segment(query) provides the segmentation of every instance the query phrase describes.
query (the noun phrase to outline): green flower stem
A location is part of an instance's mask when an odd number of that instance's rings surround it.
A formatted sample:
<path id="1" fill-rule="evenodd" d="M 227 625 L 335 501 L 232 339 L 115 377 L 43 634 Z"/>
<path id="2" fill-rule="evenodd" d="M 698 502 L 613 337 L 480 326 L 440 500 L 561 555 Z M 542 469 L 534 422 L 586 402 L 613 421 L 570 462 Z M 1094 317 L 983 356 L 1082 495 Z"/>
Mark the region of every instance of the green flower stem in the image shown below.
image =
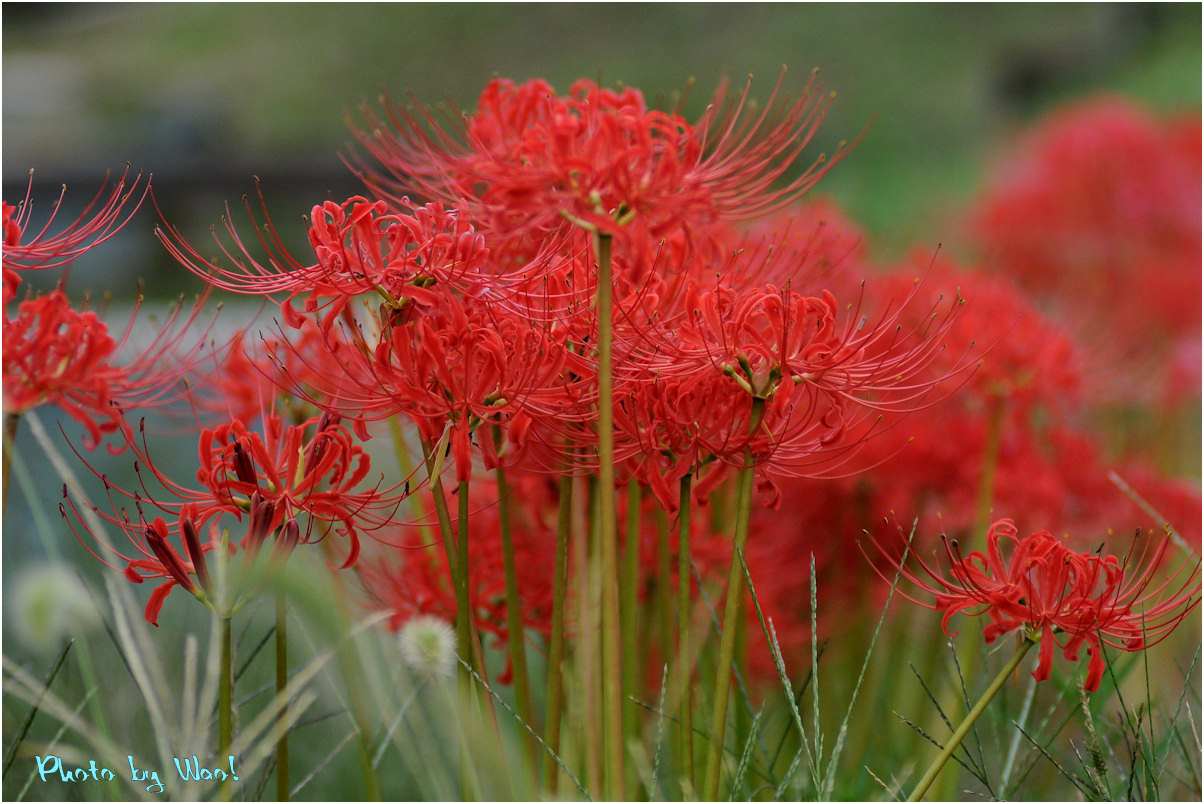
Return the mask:
<path id="1" fill-rule="evenodd" d="M 231 617 L 218 615 L 219 639 L 219 699 L 218 710 L 219 716 L 218 757 L 224 760 L 229 753 L 233 735 L 233 673 L 231 645 Z M 219 785 L 219 798 L 222 802 L 231 800 L 231 782 L 228 778 Z"/>
<path id="2" fill-rule="evenodd" d="M 455 593 L 457 604 L 457 642 L 469 653 L 471 667 L 484 677 L 483 665 L 472 628 L 469 574 L 468 522 L 469 518 L 469 490 L 467 481 L 460 481 L 457 489 L 458 507 L 456 545 L 456 564 L 458 572 L 454 577 Z M 461 673 L 467 689 L 473 689 L 471 678 L 465 671 Z"/>
<path id="3" fill-rule="evenodd" d="M 650 608 L 655 621 L 655 629 L 650 624 L 649 631 L 655 631 L 654 638 L 659 639 L 660 656 L 671 657 L 675 648 L 675 633 L 677 622 L 674 612 L 676 601 L 675 591 L 668 582 L 657 582 L 654 587 L 655 595 L 651 602 Z M 657 551 L 656 556 L 656 578 L 661 579 L 671 578 L 673 567 L 673 535 L 668 517 L 658 506 L 655 518 Z"/>
<path id="4" fill-rule="evenodd" d="M 754 464 L 750 445 L 745 450 L 744 464 L 738 476 L 737 491 L 737 507 L 733 551 L 726 596 L 719 656 L 716 668 L 716 679 L 712 699 L 714 703 L 707 763 L 704 780 L 703 797 L 707 801 L 718 799 L 732 670 L 740 621 L 740 611 L 743 598 L 743 574 L 740 559 L 748 537 L 753 487 Z M 750 430 L 754 430 L 760 424 L 765 400 L 754 397 L 750 419 Z"/>
<path id="5" fill-rule="evenodd" d="M 513 541 L 511 517 L 510 492 L 504 468 L 499 465 L 496 470 L 501 541 L 502 543 L 508 630 L 509 634 L 508 645 L 511 662 L 517 714 L 525 724 L 534 724 L 521 604 L 519 594 Z M 531 741 L 523 739 L 519 744 L 524 764 L 533 779 L 535 774 L 535 758 L 534 747 Z M 494 426 L 493 431 L 495 442 L 501 442 L 503 437 L 500 427 Z"/>
<path id="6" fill-rule="evenodd" d="M 581 529 L 582 539 L 575 538 L 575 545 L 581 545 L 577 552 L 577 577 L 585 580 L 578 584 L 581 590 L 578 608 L 579 616 L 578 636 L 573 647 L 573 664 L 577 675 L 575 692 L 578 696 L 581 721 L 575 725 L 576 733 L 585 735 L 585 763 L 586 773 L 591 785 L 599 788 L 606 784 L 605 768 L 606 732 L 603 722 L 600 646 L 601 628 L 601 567 L 599 529 L 599 485 L 597 475 L 593 474 L 587 477 L 588 499 L 585 509 L 585 524 Z"/>
<path id="7" fill-rule="evenodd" d="M 365 724 L 362 719 L 358 719 L 359 733 L 359 752 L 361 760 L 362 775 L 365 781 L 365 801 L 382 801 L 375 770 L 372 764 L 372 754 L 369 736 L 365 728 Z"/>
<path id="8" fill-rule="evenodd" d="M 620 619 L 622 654 L 622 687 L 623 701 L 638 693 L 641 668 L 638 644 L 639 618 L 639 607 L 633 603 L 638 599 L 640 567 L 639 561 L 641 508 L 641 490 L 638 480 L 633 478 L 628 485 L 626 520 L 623 561 L 620 592 L 621 598 Z M 626 742 L 638 736 L 640 729 L 639 713 L 634 707 L 628 706 L 623 709 L 623 733 Z"/>
<path id="9" fill-rule="evenodd" d="M 597 303 L 598 329 L 598 467 L 600 521 L 601 601 L 601 668 L 605 762 L 604 797 L 611 800 L 626 798 L 624 765 L 625 753 L 622 726 L 622 676 L 618 581 L 617 535 L 614 455 L 612 348 L 612 236 L 595 231 L 598 268 Z"/>
<path id="10" fill-rule="evenodd" d="M 678 567 L 679 585 L 678 610 L 678 682 L 681 688 L 680 715 L 680 773 L 694 788 L 693 715 L 692 675 L 693 671 L 690 643 L 691 613 L 690 522 L 691 488 L 691 474 L 687 473 L 681 477 L 678 520 L 679 532 Z"/>
<path id="11" fill-rule="evenodd" d="M 406 443 L 399 416 L 393 416 L 388 419 L 390 434 L 394 444 L 394 449 L 400 471 L 403 478 L 410 478 L 414 473 L 414 468 L 409 449 Z M 407 498 L 417 521 L 422 522 L 426 520 L 427 512 L 419 494 L 408 493 Z M 428 528 L 422 524 L 421 529 L 425 534 Z"/>
<path id="12" fill-rule="evenodd" d="M 1020 664 L 1028 652 L 1038 642 L 1026 636 L 1018 650 L 991 683 L 948 741 L 940 754 L 927 771 L 916 787 L 908 800 L 913 802 L 921 800 L 943 768 L 988 705 Z"/>
<path id="13" fill-rule="evenodd" d="M 276 614 L 275 635 L 275 676 L 276 692 L 278 700 L 285 694 L 288 680 L 287 631 L 287 606 L 285 589 L 277 587 L 275 594 L 275 610 Z M 288 801 L 290 797 L 288 728 L 285 724 L 287 719 L 288 703 L 286 697 L 279 713 L 280 723 L 280 733 L 277 741 L 276 754 L 276 796 L 278 801 Z"/>
<path id="14" fill-rule="evenodd" d="M 553 584 L 553 604 L 547 664 L 547 716 L 544 733 L 544 740 L 554 755 L 559 753 L 564 689 L 562 679 L 565 639 L 566 601 L 568 581 L 568 548 L 571 529 L 573 477 L 566 473 L 560 479 L 555 566 Z M 557 764 L 548 756 L 543 767 L 542 788 L 545 794 L 554 795 L 557 772 Z"/>
<path id="15" fill-rule="evenodd" d="M 424 441 L 423 447 L 430 485 L 457 603 L 456 622 L 457 646 L 470 664 L 484 677 L 479 652 L 474 648 L 469 603 L 467 567 L 467 483 L 460 483 L 460 517 L 457 527 L 458 535 L 453 530 L 447 503 L 440 476 L 433 470 L 437 446 L 432 446 Z M 471 687 L 471 677 L 462 667 L 459 671 L 463 687 Z"/>
<path id="16" fill-rule="evenodd" d="M 429 443 L 424 438 L 422 445 L 428 476 L 428 483 L 431 490 L 441 535 L 453 583 L 453 588 L 458 588 L 458 571 L 456 559 L 457 551 L 448 508 L 440 476 L 434 473 L 434 452 L 437 447 Z M 465 646 L 461 645 L 460 649 L 464 650 Z"/>
<path id="17" fill-rule="evenodd" d="M 381 801 L 380 785 L 373 762 L 372 732 L 373 706 L 366 698 L 367 684 L 359 652 L 353 640 L 340 640 L 335 647 L 335 652 L 348 698 L 347 714 L 355 726 L 364 786 L 363 801 Z M 335 612 L 346 621 L 355 619 L 356 606 L 348 589 L 344 573 L 335 572 L 327 576 L 330 582 Z M 319 543 L 325 548 L 327 562 L 333 565 L 332 541 L 328 538 L 322 538 Z"/>

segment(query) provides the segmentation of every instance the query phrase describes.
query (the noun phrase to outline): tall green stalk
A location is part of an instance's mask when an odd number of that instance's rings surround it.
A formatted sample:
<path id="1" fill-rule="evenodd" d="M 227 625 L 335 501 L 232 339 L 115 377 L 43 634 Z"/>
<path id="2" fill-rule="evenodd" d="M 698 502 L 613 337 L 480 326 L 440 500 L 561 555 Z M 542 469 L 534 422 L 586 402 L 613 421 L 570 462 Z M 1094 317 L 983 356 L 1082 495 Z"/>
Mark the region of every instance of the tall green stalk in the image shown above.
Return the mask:
<path id="1" fill-rule="evenodd" d="M 455 580 L 457 604 L 457 629 L 463 629 L 461 634 L 461 644 L 470 645 L 472 640 L 469 622 L 471 611 L 469 573 L 468 523 L 470 510 L 468 481 L 459 481 L 457 492 L 458 507 L 456 544 L 457 552 L 457 574 Z M 459 613 L 463 610 L 463 616 Z"/>
<path id="2" fill-rule="evenodd" d="M 612 350 L 612 237 L 595 231 L 598 268 L 597 303 L 598 327 L 598 467 L 600 521 L 601 603 L 601 668 L 605 762 L 604 796 L 611 800 L 625 798 L 624 747 L 622 725 L 622 673 L 618 581 L 618 572 L 614 453 Z"/>
<path id="3" fill-rule="evenodd" d="M 578 637 L 574 642 L 573 665 L 577 676 L 576 687 L 582 719 L 576 733 L 584 736 L 585 769 L 592 790 L 606 785 L 605 767 L 606 733 L 603 722 L 601 670 L 601 567 L 599 529 L 599 482 L 596 474 L 587 477 L 588 498 L 585 508 L 585 523 L 575 536 L 580 594 L 578 608 L 579 616 Z"/>
<path id="4" fill-rule="evenodd" d="M 480 676 L 485 677 L 481 653 L 473 636 L 473 627 L 469 597 L 467 542 L 468 514 L 468 491 L 467 482 L 461 482 L 459 486 L 460 503 L 459 507 L 460 515 L 456 529 L 452 527 L 450 515 L 439 472 L 436 468 L 435 450 L 439 448 L 424 442 L 423 447 L 428 476 L 457 604 L 456 629 L 458 648 L 471 666 Z M 471 676 L 462 667 L 459 671 L 467 687 L 471 687 Z"/>
<path id="5" fill-rule="evenodd" d="M 746 446 L 743 466 L 738 476 L 737 491 L 737 511 L 733 544 L 733 553 L 726 594 L 720 648 L 713 697 L 714 706 L 703 792 L 703 799 L 717 801 L 719 790 L 733 660 L 734 660 L 743 594 L 743 578 L 740 556 L 745 547 L 749 529 L 754 468 L 751 446 Z M 759 426 L 764 406 L 764 400 L 754 396 L 750 420 L 750 431 Z"/>
<path id="6" fill-rule="evenodd" d="M 564 690 L 562 676 L 565 640 L 566 605 L 568 572 L 568 548 L 571 529 L 573 477 L 567 473 L 561 476 L 559 493 L 555 564 L 553 582 L 553 604 L 547 664 L 547 716 L 543 738 L 553 754 L 559 754 Z M 545 760 L 543 769 L 542 790 L 552 796 L 557 776 L 557 765 L 550 757 Z"/>
<path id="7" fill-rule="evenodd" d="M 638 642 L 640 618 L 640 609 L 635 603 L 638 599 L 640 571 L 640 560 L 641 488 L 638 480 L 634 478 L 628 483 L 626 521 L 620 592 L 621 596 L 620 619 L 622 654 L 622 692 L 624 701 L 639 691 L 641 666 Z M 637 737 L 640 732 L 640 713 L 631 705 L 623 708 L 623 731 L 625 742 Z"/>
<path id="8" fill-rule="evenodd" d="M 693 714 L 693 670 L 690 640 L 691 610 L 690 521 L 691 489 L 691 473 L 685 473 L 680 482 L 678 525 L 679 538 L 678 557 L 679 593 L 678 598 L 678 682 L 681 688 L 680 697 L 680 773 L 694 788 Z"/>
<path id="9" fill-rule="evenodd" d="M 1018 650 L 995 678 L 947 742 L 941 753 L 925 773 L 908 800 L 913 802 L 921 800 L 941 771 L 990 702 L 1003 686 L 1036 642 L 1026 636 Z"/>
<path id="10" fill-rule="evenodd" d="M 500 526 L 505 580 L 505 592 L 509 638 L 508 642 L 517 714 L 523 722 L 529 725 L 534 723 L 521 605 L 519 594 L 512 532 L 510 492 L 504 468 L 500 464 L 496 470 Z M 524 739 L 519 744 L 524 764 L 533 779 L 535 775 L 535 752 L 531 741 Z M 496 425 L 493 429 L 495 441 L 501 442 L 502 437 L 501 430 Z"/>

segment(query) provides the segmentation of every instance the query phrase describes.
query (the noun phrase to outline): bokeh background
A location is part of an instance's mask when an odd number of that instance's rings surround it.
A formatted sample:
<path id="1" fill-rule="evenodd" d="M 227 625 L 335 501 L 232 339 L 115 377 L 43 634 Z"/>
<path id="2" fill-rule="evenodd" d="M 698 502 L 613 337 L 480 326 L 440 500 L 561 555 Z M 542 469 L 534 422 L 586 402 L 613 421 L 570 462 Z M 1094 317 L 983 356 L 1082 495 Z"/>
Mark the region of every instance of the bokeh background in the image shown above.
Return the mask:
<path id="1" fill-rule="evenodd" d="M 674 98 L 694 79 L 687 115 L 697 116 L 724 75 L 738 87 L 752 74 L 755 97 L 766 98 L 785 64 L 787 89 L 798 91 L 816 66 L 824 87 L 839 94 L 815 144 L 816 154 L 871 127 L 857 150 L 820 184 L 867 230 L 877 257 L 890 258 L 914 245 L 954 247 L 951 222 L 1009 136 L 1057 102 L 1105 90 L 1125 92 L 1159 113 L 1199 108 L 1201 93 L 1201 8 L 1199 4 L 823 4 L 681 3 L 667 4 L 335 4 L 3 4 L 3 164 L 4 198 L 12 202 L 23 195 L 29 169 L 34 168 L 38 199 L 53 199 L 66 182 L 69 205 L 88 201 L 107 170 L 120 171 L 126 162 L 154 175 L 155 198 L 172 223 L 197 240 L 261 178 L 275 219 L 304 247 L 300 219 L 314 203 L 355 193 L 358 186 L 339 158 L 349 142 L 344 118 L 385 91 L 397 98 L 410 91 L 431 104 L 449 96 L 468 109 L 490 76 L 549 79 L 562 93 L 580 76 L 641 87 L 650 100 Z M 171 266 L 149 233 L 157 218 L 149 204 L 121 239 L 78 267 L 72 283 L 119 293 L 145 277 L 149 293 L 170 297 L 193 280 Z"/>

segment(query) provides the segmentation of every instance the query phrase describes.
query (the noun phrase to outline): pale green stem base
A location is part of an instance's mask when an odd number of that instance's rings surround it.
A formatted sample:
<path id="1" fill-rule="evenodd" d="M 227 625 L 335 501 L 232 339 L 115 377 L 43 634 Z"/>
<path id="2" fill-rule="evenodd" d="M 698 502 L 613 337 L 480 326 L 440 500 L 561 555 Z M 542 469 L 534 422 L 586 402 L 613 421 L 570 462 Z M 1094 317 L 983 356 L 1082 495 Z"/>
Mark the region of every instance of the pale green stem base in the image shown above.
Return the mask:
<path id="1" fill-rule="evenodd" d="M 640 550 L 641 490 L 638 480 L 633 478 L 628 484 L 625 538 L 620 590 L 621 594 L 620 622 L 622 653 L 622 696 L 624 701 L 640 694 L 640 675 L 643 665 L 640 661 L 638 638 L 640 608 L 632 603 L 638 600 L 638 590 L 640 578 L 639 554 Z M 640 728 L 639 712 L 633 706 L 625 706 L 623 710 L 623 732 L 625 741 L 639 738 Z"/>

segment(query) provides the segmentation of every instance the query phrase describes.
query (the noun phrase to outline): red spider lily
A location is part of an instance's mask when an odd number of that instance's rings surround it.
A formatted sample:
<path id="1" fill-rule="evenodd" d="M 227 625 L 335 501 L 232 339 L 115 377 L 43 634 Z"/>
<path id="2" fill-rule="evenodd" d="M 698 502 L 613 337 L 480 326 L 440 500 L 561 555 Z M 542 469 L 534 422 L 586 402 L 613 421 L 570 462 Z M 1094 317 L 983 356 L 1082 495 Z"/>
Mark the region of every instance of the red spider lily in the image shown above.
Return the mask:
<path id="1" fill-rule="evenodd" d="M 131 167 L 127 167 L 115 185 L 106 193 L 105 184 L 76 220 L 60 231 L 52 233 L 52 227 L 61 207 L 66 190 L 65 186 L 46 221 L 38 231 L 31 231 L 33 170 L 25 199 L 16 207 L 3 202 L 3 262 L 6 290 L 5 302 L 9 300 L 7 289 L 14 270 L 55 268 L 63 266 L 116 234 L 135 214 L 149 189 L 149 180 L 140 190 L 141 171 L 126 185 Z M 125 208 L 132 201 L 132 209 Z"/>
<path id="2" fill-rule="evenodd" d="M 181 505 L 172 525 L 168 525 L 161 516 L 147 522 L 139 500 L 137 505 L 138 521 L 133 521 L 124 509 L 111 515 L 92 509 L 104 521 L 119 528 L 129 540 L 135 551 L 135 555 L 127 555 L 116 548 L 101 534 L 94 532 L 76 507 L 64 486 L 64 503 L 60 503 L 60 512 L 81 545 L 106 566 L 121 571 L 128 580 L 139 585 L 147 580 L 164 580 L 150 595 L 144 614 L 146 620 L 157 627 L 159 614 L 170 593 L 177 585 L 211 608 L 215 605 L 213 581 L 206 557 L 207 553 L 225 551 L 232 556 L 238 548 L 232 543 L 224 546 L 218 523 L 212 523 L 208 531 L 208 540 L 202 543 L 199 530 L 203 525 L 196 504 Z M 247 537 L 242 540 L 249 558 L 253 558 L 264 537 L 264 509 L 270 517 L 270 504 L 264 506 L 256 495 L 252 502 Z M 281 527 L 276 539 L 272 559 L 279 562 L 285 560 L 300 540 L 300 528 L 295 520 L 290 520 Z M 88 542 L 95 540 L 126 566 L 116 565 L 93 549 Z M 86 541 L 72 522 L 79 522 L 92 539 Z M 172 542 L 183 544 L 183 554 Z M 106 480 L 106 489 L 112 491 Z"/>
<path id="3" fill-rule="evenodd" d="M 301 426 L 283 426 L 279 418 L 271 415 L 264 420 L 265 436 L 253 432 L 240 419 L 201 434 L 197 478 L 217 508 L 237 512 L 250 509 L 255 496 L 271 508 L 271 517 L 264 527 L 272 532 L 302 512 L 318 522 L 341 524 L 351 546 L 343 569 L 355 563 L 359 550 L 359 533 L 365 519 L 372 523 L 371 513 L 382 505 L 378 489 L 358 490 L 370 471 L 370 458 L 335 417 L 325 414 L 319 419 L 312 420 Z M 306 437 L 311 424 L 314 428 L 313 437 Z"/>
<path id="4" fill-rule="evenodd" d="M 858 293 L 861 279 L 869 273 L 867 236 L 832 199 L 809 196 L 768 216 L 749 223 L 745 241 L 760 239 L 769 251 L 765 260 L 744 262 L 725 279 L 732 284 L 793 286 L 802 288 L 825 287 L 841 298 Z M 740 246 L 743 251 L 748 252 L 747 246 Z"/>
<path id="5" fill-rule="evenodd" d="M 261 226 L 253 218 L 260 244 L 267 255 L 266 265 L 256 260 L 227 217 L 225 227 L 235 247 L 218 244 L 233 267 L 222 267 L 202 257 L 172 226 L 157 230 L 160 240 L 180 263 L 216 287 L 241 294 L 271 296 L 282 295 L 282 318 L 289 327 L 300 328 L 306 314 L 318 314 L 323 333 L 328 334 L 336 322 L 353 314 L 352 301 L 365 296 L 371 298 L 375 329 L 383 327 L 427 287 L 444 282 L 474 296 L 490 296 L 540 270 L 532 265 L 501 267 L 466 216 L 439 203 L 420 206 L 404 202 L 401 211 L 389 212 L 384 203 L 357 196 L 340 203 L 329 202 L 313 208 L 309 222 L 309 239 L 316 261 L 311 264 L 299 261 L 285 249 L 269 219 Z"/>
<path id="6" fill-rule="evenodd" d="M 1062 108 L 1033 127 L 1002 161 L 975 213 L 975 225 L 989 251 L 1030 288 L 1093 296 L 1096 301 L 1114 300 L 1120 291 L 1144 296 L 1145 278 L 1134 273 L 1150 254 L 1167 260 L 1162 271 L 1188 271 L 1194 263 L 1196 293 L 1182 301 L 1160 293 L 1147 297 L 1160 300 L 1165 308 L 1151 326 L 1199 325 L 1200 307 L 1184 303 L 1198 297 L 1201 230 L 1199 115 L 1188 126 L 1156 119 L 1127 99 L 1104 96 Z"/>
<path id="7" fill-rule="evenodd" d="M 770 286 L 741 291 L 721 286 L 703 291 L 692 289 L 685 305 L 692 313 L 673 330 L 677 345 L 666 344 L 649 364 L 651 381 L 636 393 L 631 423 L 664 442 L 664 450 L 717 458 L 732 465 L 743 464 L 745 447 L 751 447 L 756 464 L 772 465 L 772 472 L 798 476 L 821 476 L 844 464 L 870 432 L 882 411 L 905 411 L 923 404 L 924 396 L 946 379 L 924 377 L 927 366 L 940 351 L 957 305 L 952 305 L 942 320 L 935 313 L 920 327 L 905 331 L 897 319 L 906 302 L 869 327 L 855 310 L 842 311 L 831 293 L 810 298 Z M 757 421 L 752 421 L 755 399 L 764 406 Z"/>
<path id="8" fill-rule="evenodd" d="M 1153 574 L 1170 542 L 1165 539 L 1151 550 L 1148 542 L 1136 558 L 1132 550 L 1123 560 L 1101 551 L 1077 554 L 1045 530 L 1021 538 L 1011 519 L 994 522 L 987 535 L 987 552 L 975 551 L 963 556 L 956 540 L 942 539 L 950 563 L 949 578 L 916 557 L 921 572 L 913 571 L 901 558 L 879 546 L 905 579 L 936 598 L 932 604 L 903 594 L 924 607 L 944 612 L 941 626 L 950 637 L 949 622 L 955 614 L 987 615 L 991 621 L 982 632 L 988 644 L 1007 632 L 1022 630 L 1023 636 L 1040 642 L 1038 665 L 1032 676 L 1039 681 L 1049 678 L 1055 644 L 1069 661 L 1077 661 L 1080 649 L 1086 646 L 1089 658 L 1084 690 L 1097 691 L 1104 672 L 1103 644 L 1129 652 L 1144 649 L 1164 640 L 1200 602 L 1200 561 L 1191 557 L 1160 584 Z"/>
<path id="9" fill-rule="evenodd" d="M 72 309 L 63 291 L 56 289 L 42 296 L 32 297 L 20 303 L 15 318 L 5 314 L 3 324 L 4 349 L 3 364 L 4 408 L 11 413 L 21 413 L 44 404 L 55 404 L 87 428 L 87 447 L 94 448 L 103 435 L 125 427 L 120 408 L 164 404 L 185 393 L 179 379 L 193 364 L 204 337 L 203 332 L 192 347 L 181 348 L 190 327 L 204 306 L 204 296 L 196 301 L 188 317 L 178 324 L 184 304 L 178 304 L 152 341 L 121 365 L 116 359 L 130 341 L 141 302 L 136 305 L 125 332 L 116 340 L 96 312 Z"/>
<path id="10" fill-rule="evenodd" d="M 112 405 L 110 379 L 104 371 L 116 348 L 116 343 L 99 317 L 91 311 L 78 312 L 72 309 L 64 294 L 57 290 L 22 302 L 14 319 L 4 318 L 4 409 L 11 413 L 21 413 L 52 401 L 86 427 L 92 447 L 100 442 L 103 432 L 111 432 L 117 428 L 119 420 Z"/>
<path id="11" fill-rule="evenodd" d="M 476 112 L 445 128 L 420 104 L 409 110 L 384 102 L 388 124 L 365 108 L 365 127 L 352 132 L 383 169 L 360 165 L 362 177 L 380 197 L 398 200 L 411 190 L 451 203 L 464 203 L 501 249 L 521 252 L 570 221 L 623 237 L 635 231 L 658 239 L 674 227 L 691 228 L 717 218 L 750 219 L 783 207 L 804 193 L 848 150 L 842 145 L 825 166 L 821 157 L 798 177 L 775 186 L 811 140 L 831 101 L 810 81 L 797 102 L 778 104 L 784 71 L 760 114 L 750 112 L 749 89 L 732 102 L 723 81 L 703 116 L 692 124 L 676 113 L 648 109 L 638 89 L 609 90 L 583 78 L 562 98 L 543 80 L 519 85 L 497 78 L 482 92 Z"/>
<path id="12" fill-rule="evenodd" d="M 106 483 L 106 488 L 135 501 L 140 508 L 145 501 L 173 517 L 188 509 L 198 528 L 226 513 L 240 520 L 249 513 L 248 532 L 239 545 L 252 553 L 271 535 L 305 514 L 309 519 L 299 539 L 307 543 L 323 538 L 332 525 L 349 540 L 348 555 L 341 568 L 351 567 L 359 554 L 361 533 L 378 528 L 388 517 L 381 512 L 393 510 L 404 491 L 404 483 L 387 490 L 365 484 L 370 471 L 370 458 L 335 417 L 325 414 L 298 425 L 285 426 L 277 416 L 265 416 L 262 436 L 239 419 L 216 428 L 203 430 L 199 438 L 197 479 L 202 488 L 189 488 L 173 481 L 156 466 L 145 443 L 130 442 L 141 481 L 144 467 L 175 501 L 166 500 L 151 494 L 143 480 L 141 493 L 129 492 Z M 113 505 L 113 514 L 98 513 L 104 520 L 120 525 L 129 519 Z"/>
<path id="13" fill-rule="evenodd" d="M 374 346 L 363 341 L 362 351 L 352 351 L 346 366 L 347 378 L 340 378 L 339 409 L 350 413 L 361 427 L 364 422 L 402 414 L 412 418 L 427 444 L 438 443 L 447 428 L 458 480 L 468 480 L 471 475 L 471 438 L 482 421 L 503 425 L 517 416 L 546 415 L 536 405 L 550 405 L 563 373 L 566 350 L 538 325 L 503 308 L 458 296 L 442 284 L 436 284 L 413 297 L 404 317 L 396 319 L 382 334 Z M 481 438 L 479 442 L 491 467 L 497 461 L 492 438 Z M 523 440 L 522 418 L 518 428 L 510 433 L 512 443 L 519 446 Z"/>
<path id="14" fill-rule="evenodd" d="M 169 527 L 160 516 L 147 523 L 139 507 L 139 520 L 136 524 L 127 517 L 106 519 L 123 531 L 136 551 L 134 556 L 124 554 L 88 527 L 64 488 L 64 503 L 60 503 L 60 512 L 79 542 L 96 558 L 107 566 L 121 571 L 129 581 L 140 584 L 149 579 L 164 579 L 152 593 L 145 611 L 146 620 L 157 627 L 159 614 L 169 593 L 177 585 L 204 602 L 213 590 L 204 555 L 219 546 L 213 540 L 202 546 L 193 519 L 182 511 L 173 526 L 188 555 L 186 560 L 171 543 Z M 74 527 L 73 519 L 78 522 L 120 561 L 125 563 L 124 567 L 116 565 L 95 551 Z"/>
<path id="15" fill-rule="evenodd" d="M 1083 352 L 1059 324 L 1045 316 L 1009 282 L 997 276 L 961 269 L 942 257 L 929 263 L 925 283 L 957 287 L 966 300 L 949 333 L 950 342 L 975 338 L 982 347 L 981 364 L 956 393 L 912 415 L 865 447 L 860 460 L 876 467 L 856 481 L 875 510 L 897 512 L 901 519 L 941 516 L 941 527 L 958 538 L 987 528 L 985 506 L 1026 513 L 1016 521 L 1023 528 L 1046 528 L 1057 534 L 1104 532 L 1117 520 L 1161 528 L 1166 519 L 1143 512 L 1126 499 L 1108 477 L 1111 470 L 1140 479 L 1142 495 L 1166 500 L 1154 504 L 1194 544 L 1199 534 L 1199 494 L 1148 468 L 1123 469 L 1107 458 L 1101 432 L 1076 431 L 1076 406 L 1083 402 Z M 909 286 L 921 255 L 916 254 L 884 278 L 867 286 L 870 296 Z M 942 356 L 928 368 L 933 377 L 950 370 L 952 364 Z"/>

